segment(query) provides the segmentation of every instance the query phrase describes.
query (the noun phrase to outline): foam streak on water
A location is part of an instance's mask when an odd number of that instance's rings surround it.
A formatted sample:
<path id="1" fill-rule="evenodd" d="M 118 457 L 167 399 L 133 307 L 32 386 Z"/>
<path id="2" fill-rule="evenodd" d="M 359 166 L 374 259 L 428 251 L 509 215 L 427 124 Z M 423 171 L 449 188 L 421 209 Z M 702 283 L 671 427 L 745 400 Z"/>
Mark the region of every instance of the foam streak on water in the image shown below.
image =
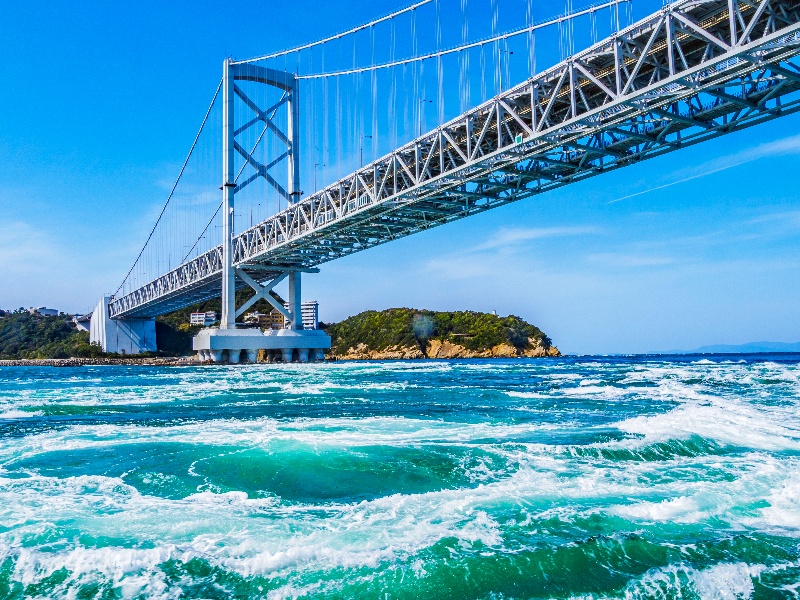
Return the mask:
<path id="1" fill-rule="evenodd" d="M 242 597 L 287 598 L 797 598 L 800 594 L 800 355 L 720 357 L 640 357 L 502 361 L 342 363 L 317 366 L 0 368 L 0 598 L 219 598 Z"/>

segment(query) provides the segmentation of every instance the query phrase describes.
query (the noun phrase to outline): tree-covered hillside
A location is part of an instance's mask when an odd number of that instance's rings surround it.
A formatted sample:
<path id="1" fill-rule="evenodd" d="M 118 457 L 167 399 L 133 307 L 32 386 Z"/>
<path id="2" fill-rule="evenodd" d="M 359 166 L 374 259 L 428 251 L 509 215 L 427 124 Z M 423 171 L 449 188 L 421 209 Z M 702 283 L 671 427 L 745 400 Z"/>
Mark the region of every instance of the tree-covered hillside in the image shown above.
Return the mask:
<path id="1" fill-rule="evenodd" d="M 362 343 L 369 350 L 381 351 L 388 348 L 419 346 L 424 354 L 427 341 L 435 339 L 452 343 L 473 351 L 483 351 L 502 344 L 510 344 L 521 351 L 530 346 L 530 340 L 535 340 L 545 348 L 551 347 L 551 340 L 537 327 L 516 316 L 501 317 L 493 314 L 469 311 L 441 312 L 403 308 L 395 308 L 382 311 L 366 311 L 338 323 L 327 326 L 326 331 L 332 337 L 332 353 L 341 355 Z"/>
<path id="2" fill-rule="evenodd" d="M 77 330 L 68 315 L 50 316 L 33 315 L 23 309 L 0 315 L 0 359 L 68 358 L 73 357 L 95 357 L 103 354 L 99 346 L 89 344 L 89 333 Z"/>

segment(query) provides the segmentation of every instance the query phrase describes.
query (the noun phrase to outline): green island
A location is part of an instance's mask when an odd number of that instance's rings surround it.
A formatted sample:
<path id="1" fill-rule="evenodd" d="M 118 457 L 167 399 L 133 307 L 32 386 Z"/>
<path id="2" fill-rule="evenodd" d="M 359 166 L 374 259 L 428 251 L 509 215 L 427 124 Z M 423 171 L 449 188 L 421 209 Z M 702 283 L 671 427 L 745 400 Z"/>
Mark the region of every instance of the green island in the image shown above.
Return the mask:
<path id="1" fill-rule="evenodd" d="M 381 311 L 365 311 L 335 324 L 325 326 L 326 331 L 332 338 L 332 357 L 343 359 L 457 358 L 477 358 L 525 356 L 530 357 L 559 356 L 560 352 L 553 346 L 549 337 L 537 327 L 516 316 L 502 317 L 494 314 L 470 311 L 442 312 L 404 308 L 393 308 Z"/>
<path id="2" fill-rule="evenodd" d="M 495 358 L 560 356 L 559 351 L 544 332 L 519 317 L 472 311 L 441 312 L 406 308 L 392 308 L 380 311 L 368 310 L 337 323 L 319 325 L 332 337 L 332 347 L 328 357 L 335 360 L 450 358 Z M 20 308 L 14 311 L 0 311 L 0 360 L 66 359 L 70 358 L 99 359 L 117 356 L 103 353 L 99 346 L 90 344 L 88 332 L 76 329 L 70 315 L 40 316 Z M 191 339 L 203 326 L 188 324 L 191 312 L 219 311 L 219 300 L 210 300 L 157 318 L 156 327 L 158 354 L 138 355 L 143 358 L 188 356 L 192 354 Z M 269 311 L 269 305 L 263 299 L 253 306 L 254 311 Z M 247 293 L 243 292 L 237 303 L 247 300 Z"/>

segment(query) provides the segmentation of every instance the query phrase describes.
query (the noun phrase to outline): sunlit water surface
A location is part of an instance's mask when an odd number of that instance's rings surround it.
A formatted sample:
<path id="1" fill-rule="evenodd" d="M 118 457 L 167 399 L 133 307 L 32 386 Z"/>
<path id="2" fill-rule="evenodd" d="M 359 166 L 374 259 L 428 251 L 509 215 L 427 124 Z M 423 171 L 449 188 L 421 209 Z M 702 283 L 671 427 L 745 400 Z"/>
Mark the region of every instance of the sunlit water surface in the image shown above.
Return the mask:
<path id="1" fill-rule="evenodd" d="M 153 367 L 0 368 L 0 597 L 323 598 L 783 598 L 800 594 L 800 355 L 762 356 L 577 358 L 550 360 L 354 363 L 315 365 L 163 368 Z"/>

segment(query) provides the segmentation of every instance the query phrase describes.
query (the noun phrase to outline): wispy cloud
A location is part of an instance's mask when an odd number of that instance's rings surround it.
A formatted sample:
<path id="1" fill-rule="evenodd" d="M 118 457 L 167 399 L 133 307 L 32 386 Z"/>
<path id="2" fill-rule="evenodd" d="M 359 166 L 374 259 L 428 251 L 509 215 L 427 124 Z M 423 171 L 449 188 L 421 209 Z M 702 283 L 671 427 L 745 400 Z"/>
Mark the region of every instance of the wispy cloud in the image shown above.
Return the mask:
<path id="1" fill-rule="evenodd" d="M 590 262 L 612 267 L 648 267 L 669 265 L 675 262 L 673 258 L 665 256 L 651 256 L 632 253 L 599 253 L 590 255 L 587 258 Z"/>
<path id="2" fill-rule="evenodd" d="M 514 227 L 498 229 L 482 242 L 455 253 L 438 256 L 429 260 L 426 265 L 427 269 L 439 278 L 451 280 L 484 277 L 494 274 L 505 268 L 516 269 L 516 264 L 512 257 L 522 255 L 536 241 L 550 238 L 595 235 L 603 232 L 600 228 L 592 226 L 565 226 L 536 228 Z"/>
<path id="3" fill-rule="evenodd" d="M 21 221 L 7 223 L 3 228 L 3 233 L 0 237 L 0 275 L 32 273 L 40 270 L 44 265 L 59 261 L 62 252 L 56 252 L 51 240 L 40 231 Z"/>
<path id="4" fill-rule="evenodd" d="M 574 226 L 572 227 L 528 228 L 503 228 L 498 230 L 484 242 L 472 248 L 470 252 L 483 252 L 493 250 L 506 249 L 536 240 L 555 237 L 565 237 L 587 235 L 600 233 L 600 229 L 592 226 Z"/>
<path id="5" fill-rule="evenodd" d="M 675 180 L 637 192 L 609 201 L 608 204 L 612 204 L 687 182 L 723 171 L 764 158 L 783 155 L 800 154 L 800 134 L 769 142 L 728 155 L 711 160 L 692 168 L 679 171 Z"/>
<path id="6" fill-rule="evenodd" d="M 796 211 L 784 211 L 767 214 L 756 217 L 746 222 L 747 225 L 760 224 L 778 224 L 785 227 L 795 228 L 800 226 L 800 210 Z"/>
<path id="7" fill-rule="evenodd" d="M 60 231 L 48 231 L 24 221 L 16 220 L 4 225 L 0 233 L 0 308 L 7 309 L 22 306 L 50 306 L 63 310 L 85 310 L 95 303 L 109 283 L 119 277 L 118 269 L 107 253 L 90 252 L 84 246 L 66 239 Z"/>

